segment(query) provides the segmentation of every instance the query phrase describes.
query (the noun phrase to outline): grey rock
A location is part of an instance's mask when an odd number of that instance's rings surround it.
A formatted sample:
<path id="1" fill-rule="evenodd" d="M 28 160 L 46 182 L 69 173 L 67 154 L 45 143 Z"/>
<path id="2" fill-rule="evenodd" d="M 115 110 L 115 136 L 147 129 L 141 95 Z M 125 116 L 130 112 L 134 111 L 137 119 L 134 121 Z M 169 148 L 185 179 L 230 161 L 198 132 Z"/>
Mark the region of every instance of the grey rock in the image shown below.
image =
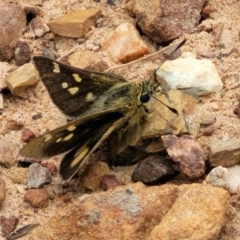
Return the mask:
<path id="1" fill-rule="evenodd" d="M 52 179 L 51 174 L 49 170 L 38 163 L 33 163 L 29 168 L 29 170 L 27 176 L 27 187 L 30 188 L 38 188 L 47 183 L 51 182 Z"/>

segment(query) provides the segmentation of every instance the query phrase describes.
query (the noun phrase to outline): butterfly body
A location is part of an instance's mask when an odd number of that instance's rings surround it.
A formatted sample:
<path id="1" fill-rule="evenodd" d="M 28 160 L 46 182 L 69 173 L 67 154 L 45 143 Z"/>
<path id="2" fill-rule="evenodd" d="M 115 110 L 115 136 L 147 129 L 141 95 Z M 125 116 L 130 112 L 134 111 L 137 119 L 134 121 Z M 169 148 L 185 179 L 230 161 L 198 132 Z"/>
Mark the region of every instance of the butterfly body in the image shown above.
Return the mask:
<path id="1" fill-rule="evenodd" d="M 141 124 L 145 121 L 152 110 L 148 109 L 147 105 L 151 98 L 158 90 L 158 85 L 152 82 L 146 81 L 139 83 L 131 83 L 127 82 L 120 76 L 109 74 L 89 71 L 72 67 L 50 59 L 38 56 L 33 58 L 42 80 L 55 104 L 67 115 L 71 116 L 74 120 L 39 137 L 33 140 L 20 151 L 21 155 L 27 158 L 41 159 L 45 157 L 51 157 L 59 154 L 66 153 L 60 165 L 60 172 L 64 179 L 69 179 L 77 172 L 79 168 L 87 163 L 89 155 L 97 149 L 102 142 L 106 140 L 109 136 L 114 137 L 111 140 L 113 146 L 112 151 L 114 155 L 120 152 L 127 146 L 134 144 L 138 139 L 141 132 Z"/>

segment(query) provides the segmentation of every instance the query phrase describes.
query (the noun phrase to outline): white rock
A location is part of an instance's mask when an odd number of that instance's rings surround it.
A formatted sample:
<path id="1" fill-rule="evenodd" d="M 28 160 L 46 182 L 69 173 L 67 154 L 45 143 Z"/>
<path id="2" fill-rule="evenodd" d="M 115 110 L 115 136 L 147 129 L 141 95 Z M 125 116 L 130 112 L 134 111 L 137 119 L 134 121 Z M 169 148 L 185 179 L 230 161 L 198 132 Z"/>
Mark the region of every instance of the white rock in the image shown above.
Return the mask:
<path id="1" fill-rule="evenodd" d="M 197 59 L 192 56 L 185 56 L 185 57 L 170 61 L 170 60 L 166 61 L 157 71 L 157 78 L 161 79 L 163 78 L 167 83 L 171 89 L 185 89 L 190 92 L 197 95 L 203 95 L 214 92 L 217 92 L 221 90 L 223 86 L 223 84 L 218 74 L 214 64 L 208 59 Z"/>
<path id="2" fill-rule="evenodd" d="M 239 164 L 228 168 L 225 168 L 220 166 L 213 169 L 212 170 L 209 174 L 206 179 L 206 183 L 210 184 L 214 186 L 221 187 L 227 190 L 232 194 L 234 194 L 240 191 L 240 168 Z"/>

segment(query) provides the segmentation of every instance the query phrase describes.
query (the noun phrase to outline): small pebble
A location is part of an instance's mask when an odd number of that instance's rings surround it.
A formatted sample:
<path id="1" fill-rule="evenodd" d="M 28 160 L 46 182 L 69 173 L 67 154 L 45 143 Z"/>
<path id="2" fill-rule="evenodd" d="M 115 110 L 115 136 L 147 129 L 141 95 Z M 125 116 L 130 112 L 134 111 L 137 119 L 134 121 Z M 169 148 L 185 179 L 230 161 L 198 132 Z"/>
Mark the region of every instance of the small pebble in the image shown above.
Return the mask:
<path id="1" fill-rule="evenodd" d="M 28 170 L 27 179 L 27 187 L 30 188 L 38 188 L 47 183 L 51 182 L 52 179 L 50 171 L 45 167 L 38 163 L 32 163 Z"/>
<path id="2" fill-rule="evenodd" d="M 36 136 L 34 132 L 33 132 L 29 129 L 25 129 L 24 131 L 23 129 L 22 136 L 22 141 L 26 143 L 30 142 L 32 139 L 36 138 Z"/>
<path id="3" fill-rule="evenodd" d="M 19 219 L 17 217 L 13 216 L 8 217 L 2 216 L 0 217 L 0 221 L 2 232 L 2 236 L 6 236 L 16 229 L 17 225 L 19 221 Z"/>
<path id="4" fill-rule="evenodd" d="M 44 189 L 29 189 L 31 190 L 27 190 L 24 196 L 24 200 L 29 203 L 32 207 L 41 208 L 46 207 L 48 204 L 49 199 L 47 191 Z"/>

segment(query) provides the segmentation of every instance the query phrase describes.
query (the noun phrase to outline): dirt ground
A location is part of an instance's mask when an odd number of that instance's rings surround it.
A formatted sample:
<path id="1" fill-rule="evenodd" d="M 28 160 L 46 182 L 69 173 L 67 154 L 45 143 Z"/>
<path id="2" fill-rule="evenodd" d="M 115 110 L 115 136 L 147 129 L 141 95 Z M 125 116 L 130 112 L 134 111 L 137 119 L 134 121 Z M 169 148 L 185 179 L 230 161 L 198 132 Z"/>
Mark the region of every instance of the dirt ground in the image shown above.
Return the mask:
<path id="1" fill-rule="evenodd" d="M 215 115 L 215 121 L 213 125 L 214 131 L 211 136 L 199 136 L 198 140 L 204 148 L 206 152 L 210 143 L 215 140 L 226 140 L 234 138 L 240 138 L 240 118 L 233 112 L 238 106 L 238 97 L 240 86 L 240 74 L 239 70 L 240 62 L 240 1 L 236 0 L 208 1 L 215 9 L 210 18 L 202 22 L 193 34 L 184 34 L 187 41 L 182 48 L 182 52 L 190 52 L 195 53 L 198 57 L 203 53 L 213 53 L 212 61 L 215 65 L 219 75 L 224 85 L 223 91 L 203 97 L 195 114 L 194 118 L 201 118 L 206 111 Z M 30 129 L 37 135 L 41 134 L 65 123 L 67 118 L 57 109 L 51 101 L 43 84 L 39 83 L 36 87 L 28 90 L 19 97 L 14 97 L 10 94 L 4 94 L 4 109 L 0 123 L 0 138 L 16 143 L 19 149 L 23 146 L 21 139 L 23 128 L 16 129 L 12 126 L 22 126 Z M 66 13 L 89 7 L 101 7 L 102 13 L 104 17 L 103 26 L 100 28 L 92 28 L 91 33 L 87 41 L 81 44 L 76 43 L 76 39 L 65 38 L 56 36 L 53 41 L 47 42 L 47 47 L 53 50 L 58 58 L 63 57 L 73 50 L 89 50 L 94 51 L 108 63 L 109 67 L 116 66 L 105 53 L 97 50 L 108 33 L 121 23 L 126 22 L 134 23 L 136 21 L 129 16 L 119 7 L 113 7 L 109 5 L 105 1 L 97 2 L 99 1 L 84 0 L 80 1 L 72 0 L 65 1 L 61 0 L 46 1 L 38 0 L 27 0 L 13 1 L 13 2 L 23 6 L 28 5 L 40 6 L 44 14 L 43 18 L 46 23 L 51 19 Z M 23 202 L 26 185 L 22 184 L 14 184 L 11 180 L 11 169 L 1 168 L 1 177 L 6 183 L 6 198 L 2 206 L 0 215 L 8 217 L 14 215 L 19 217 L 19 227 L 27 224 L 39 222 L 46 222 L 57 210 L 63 203 L 61 199 L 57 201 L 51 202 L 47 208 L 35 210 Z M 227 240 L 240 239 L 240 232 L 239 228 L 240 216 L 240 194 L 231 197 L 231 201 L 224 226 L 218 240 Z M 137 79 L 142 80 L 147 78 L 148 69 L 157 68 L 162 63 L 157 60 L 155 61 L 149 61 L 126 68 L 124 76 L 129 80 L 133 80 Z M 28 42 L 32 51 L 32 55 L 37 55 L 42 53 L 43 45 L 43 38 L 33 38 L 30 32 L 26 32 L 22 38 Z M 131 167 L 122 167 L 114 170 L 121 179 L 123 181 L 127 183 L 130 179 Z M 216 41 L 213 32 L 219 24 L 223 24 L 223 28 L 218 41 Z M 42 118 L 33 121 L 32 116 L 39 113 L 42 113 Z M 53 161 L 59 165 L 59 158 L 55 157 Z M 67 196 L 74 196 L 75 192 L 69 192 Z M 59 182 L 58 177 L 54 177 L 53 182 Z M 146 41 L 153 46 L 155 45 L 145 37 Z M 4 2 L 10 2 L 9 0 L 1 0 Z M 27 236 L 21 239 L 28 239 Z"/>

